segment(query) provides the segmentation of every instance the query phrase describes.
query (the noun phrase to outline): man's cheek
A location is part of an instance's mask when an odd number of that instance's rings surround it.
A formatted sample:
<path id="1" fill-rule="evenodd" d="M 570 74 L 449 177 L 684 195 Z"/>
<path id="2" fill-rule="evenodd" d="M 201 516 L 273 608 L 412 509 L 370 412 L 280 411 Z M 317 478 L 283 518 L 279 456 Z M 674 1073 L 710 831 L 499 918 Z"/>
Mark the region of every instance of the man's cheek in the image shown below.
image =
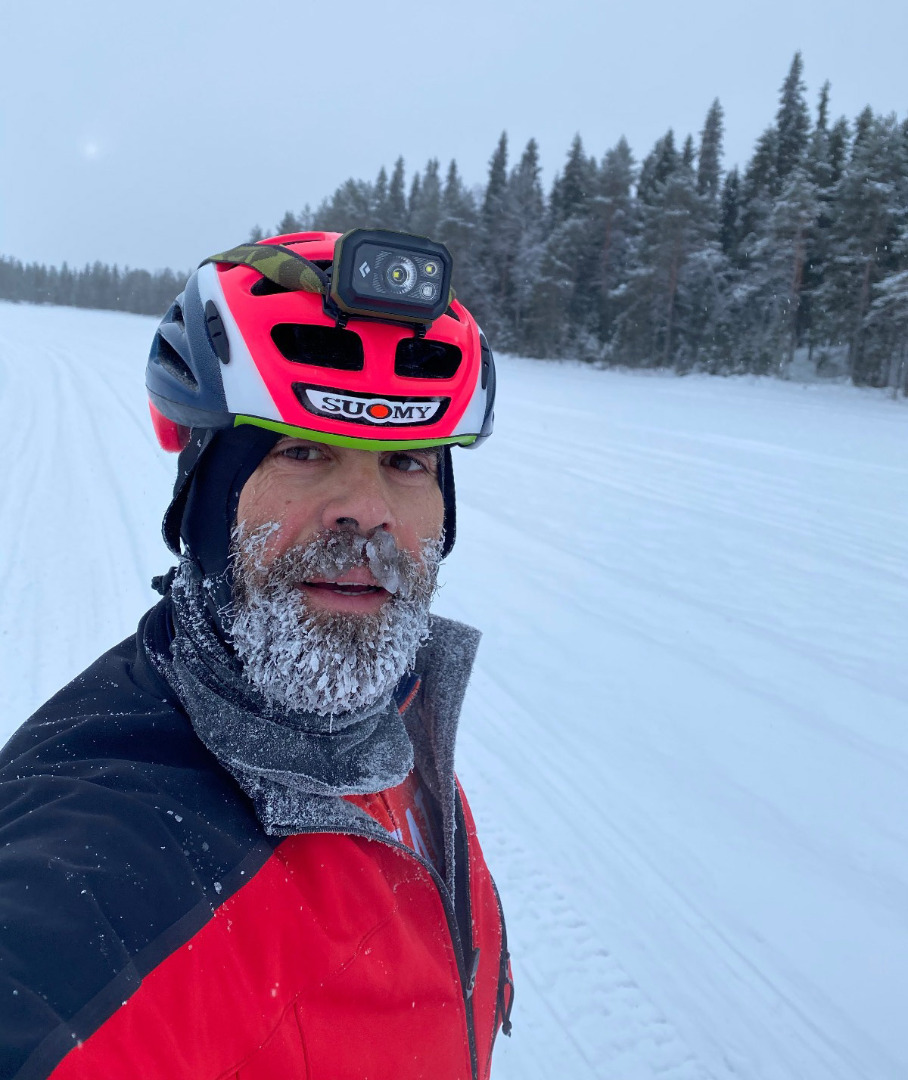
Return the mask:
<path id="1" fill-rule="evenodd" d="M 239 524 L 234 535 L 234 541 L 250 570 L 261 570 L 266 569 L 287 550 L 293 546 L 293 534 L 286 524 L 275 520 L 267 521 L 261 524 L 246 519 Z"/>
<path id="2" fill-rule="evenodd" d="M 282 556 L 292 546 L 292 542 L 285 529 L 282 528 L 277 530 L 265 540 L 262 549 L 262 561 L 265 566 L 269 566 L 276 560 Z"/>
<path id="3" fill-rule="evenodd" d="M 264 542 L 262 548 L 262 558 L 265 564 L 269 565 L 292 548 L 306 543 L 311 537 L 293 517 L 289 516 L 281 519 L 267 522 L 261 527 L 264 533 Z"/>

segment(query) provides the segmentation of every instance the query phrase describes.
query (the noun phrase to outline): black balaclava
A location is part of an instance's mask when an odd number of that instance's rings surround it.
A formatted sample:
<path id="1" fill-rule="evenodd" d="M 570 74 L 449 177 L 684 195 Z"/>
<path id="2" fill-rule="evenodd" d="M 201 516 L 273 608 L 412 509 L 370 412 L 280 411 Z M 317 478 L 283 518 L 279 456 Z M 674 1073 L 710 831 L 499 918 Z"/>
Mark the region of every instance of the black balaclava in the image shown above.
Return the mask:
<path id="1" fill-rule="evenodd" d="M 210 612 L 222 633 L 226 629 L 221 613 L 231 605 L 233 584 L 230 563 L 230 538 L 235 524 L 240 494 L 244 485 L 282 435 L 255 425 L 247 424 L 225 429 L 193 429 L 188 446 L 180 453 L 173 499 L 164 517 L 163 534 L 169 548 L 179 556 L 181 541 L 193 567 L 204 584 Z M 444 503 L 444 537 L 442 557 L 446 557 L 453 547 L 456 535 L 456 512 L 455 489 L 450 446 L 444 446 L 439 457 L 438 480 Z"/>

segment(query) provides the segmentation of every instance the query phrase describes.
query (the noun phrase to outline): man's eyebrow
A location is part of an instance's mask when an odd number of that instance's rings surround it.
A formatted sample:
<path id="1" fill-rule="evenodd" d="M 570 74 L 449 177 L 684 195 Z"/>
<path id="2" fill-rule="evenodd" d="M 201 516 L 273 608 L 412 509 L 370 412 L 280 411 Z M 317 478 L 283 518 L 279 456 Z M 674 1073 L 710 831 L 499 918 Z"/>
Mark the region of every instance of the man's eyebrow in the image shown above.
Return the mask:
<path id="1" fill-rule="evenodd" d="M 291 436 L 284 436 L 274 444 L 275 448 L 299 445 L 312 446 L 323 446 L 327 444 L 318 442 L 317 440 Z"/>

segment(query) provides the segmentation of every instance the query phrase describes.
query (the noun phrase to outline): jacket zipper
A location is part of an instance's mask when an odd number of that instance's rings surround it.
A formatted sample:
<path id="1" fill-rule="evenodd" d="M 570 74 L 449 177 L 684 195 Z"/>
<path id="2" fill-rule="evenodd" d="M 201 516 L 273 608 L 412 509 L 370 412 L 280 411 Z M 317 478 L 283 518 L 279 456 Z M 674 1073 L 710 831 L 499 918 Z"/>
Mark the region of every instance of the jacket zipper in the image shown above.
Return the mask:
<path id="1" fill-rule="evenodd" d="M 470 967 L 468 974 L 464 963 L 466 979 L 464 986 L 464 999 L 468 1031 L 472 1076 L 474 1080 L 478 1080 L 478 1055 L 476 1046 L 474 1012 L 472 999 L 480 958 L 480 948 L 473 948 L 472 917 L 469 840 L 466 828 L 460 791 L 455 788 L 455 837 L 459 836 L 463 837 L 464 857 L 462 863 L 464 880 L 460 883 L 465 907 L 464 931 L 468 936 L 466 943 L 469 947 Z M 454 882 L 457 882 L 456 848 L 455 844 Z M 457 924 L 456 911 L 452 903 L 451 912 Z M 467 954 L 461 945 L 461 952 L 465 962 Z M 460 937 L 459 926 L 457 930 Z"/>
<path id="2" fill-rule="evenodd" d="M 493 1049 L 499 1026 L 499 1019 L 502 1033 L 506 1036 L 510 1036 L 512 1028 L 510 1017 L 514 1001 L 514 984 L 509 972 L 510 955 L 507 940 L 507 933 L 502 904 L 496 883 L 491 879 L 494 893 L 498 909 L 502 935 L 496 1007 L 496 1019 L 493 1031 Z M 505 1002 L 505 986 L 509 989 L 508 998 Z"/>
<path id="3" fill-rule="evenodd" d="M 457 963 L 465 1012 L 471 1067 L 471 1080 L 478 1080 L 478 1066 L 472 996 L 478 969 L 480 949 L 472 949 L 472 916 L 470 892 L 469 848 L 464 823 L 460 793 L 456 790 L 455 816 L 456 828 L 463 831 L 465 852 L 465 877 L 467 925 L 466 929 L 469 934 L 470 966 L 468 971 L 465 952 L 454 905 L 445 883 L 434 867 L 408 846 L 394 839 L 382 828 L 383 837 L 369 831 L 352 828 L 338 832 L 339 835 L 354 835 L 384 843 L 418 862 L 431 876 L 441 899 Z M 332 831 L 310 826 L 294 835 L 324 833 Z"/>

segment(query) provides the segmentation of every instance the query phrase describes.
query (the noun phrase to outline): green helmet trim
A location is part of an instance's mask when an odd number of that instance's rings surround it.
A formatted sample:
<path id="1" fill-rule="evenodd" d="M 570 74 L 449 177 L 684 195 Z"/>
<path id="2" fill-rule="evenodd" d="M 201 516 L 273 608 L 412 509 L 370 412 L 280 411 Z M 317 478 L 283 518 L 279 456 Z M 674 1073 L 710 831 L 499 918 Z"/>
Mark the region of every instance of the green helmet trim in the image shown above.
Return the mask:
<path id="1" fill-rule="evenodd" d="M 391 440 L 371 439 L 338 435 L 245 415 L 236 415 L 233 426 L 252 425 L 276 432 L 287 437 L 298 438 L 327 444 L 371 451 L 408 450 L 454 445 L 469 446 L 476 441 L 477 435 L 467 435 L 418 440 L 411 439 Z"/>

